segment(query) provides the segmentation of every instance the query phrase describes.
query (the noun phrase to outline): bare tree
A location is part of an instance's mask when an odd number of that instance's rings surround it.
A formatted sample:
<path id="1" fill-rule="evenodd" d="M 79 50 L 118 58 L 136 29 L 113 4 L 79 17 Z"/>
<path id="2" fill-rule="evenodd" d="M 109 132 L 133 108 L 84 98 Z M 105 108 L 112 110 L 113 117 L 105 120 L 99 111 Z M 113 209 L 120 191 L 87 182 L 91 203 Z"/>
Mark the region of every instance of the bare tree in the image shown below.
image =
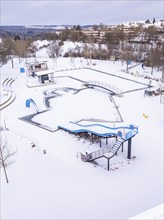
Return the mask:
<path id="1" fill-rule="evenodd" d="M 14 55 L 14 41 L 10 38 L 5 38 L 3 41 L 3 48 L 5 52 L 5 55 L 9 58 L 7 59 L 11 60 L 12 66 L 13 69 L 14 67 L 14 59 L 13 61 Z"/>
<path id="2" fill-rule="evenodd" d="M 145 29 L 145 36 L 146 34 L 145 38 L 146 37 L 148 41 L 152 40 L 156 41 L 158 35 L 158 31 L 156 27 L 154 26 L 149 26 L 149 27 Z"/>
<path id="3" fill-rule="evenodd" d="M 153 71 L 154 67 L 158 67 L 159 69 L 160 65 L 160 59 L 163 55 L 163 53 L 162 49 L 160 49 L 156 47 L 157 48 L 151 48 L 150 52 L 145 59 L 145 63 L 146 65 L 151 67 L 151 75 L 153 75 Z"/>
<path id="4" fill-rule="evenodd" d="M 129 62 L 129 60 L 133 60 L 134 58 L 134 56 L 132 48 L 129 46 L 123 45 L 126 46 L 123 48 L 125 49 L 121 51 L 121 59 L 126 61 L 126 71 L 128 74 L 129 66 L 128 68 Z"/>
<path id="5" fill-rule="evenodd" d="M 19 57 L 19 61 L 20 63 L 21 57 L 27 57 L 27 54 L 29 49 L 32 42 L 30 40 L 20 39 L 19 37 L 15 38 L 17 37 L 14 38 L 16 39 L 8 38 L 7 37 L 3 39 L 3 56 L 6 56 L 7 60 L 11 60 L 12 66 L 13 69 L 14 67 L 14 57 L 17 56 Z"/>
<path id="6" fill-rule="evenodd" d="M 54 58 L 57 64 L 57 58 L 59 57 L 61 50 L 60 46 L 58 41 L 53 41 L 50 45 L 48 49 L 48 51 L 49 57 L 53 59 L 53 64 L 54 62 Z"/>
<path id="7" fill-rule="evenodd" d="M 17 55 L 19 59 L 19 63 L 21 62 L 21 58 L 26 57 L 27 57 L 27 54 L 30 47 L 31 43 L 29 40 L 19 39 L 18 39 L 14 41 L 14 49 L 15 55 Z"/>
<path id="8" fill-rule="evenodd" d="M 9 180 L 7 174 L 6 168 L 8 167 L 16 161 L 12 160 L 11 161 L 11 157 L 15 154 L 16 154 L 16 151 L 11 151 L 11 150 L 10 146 L 9 146 L 7 141 L 5 137 L 3 138 L 1 138 L 0 145 L 0 168 L 3 168 L 7 184 L 8 182 L 9 184 Z"/>
<path id="9" fill-rule="evenodd" d="M 83 47 L 82 56 L 84 56 L 86 58 L 88 66 L 90 64 L 91 64 L 92 55 L 94 51 L 95 47 L 93 41 L 92 43 L 92 39 L 90 36 L 90 42 L 89 43 L 85 43 Z"/>

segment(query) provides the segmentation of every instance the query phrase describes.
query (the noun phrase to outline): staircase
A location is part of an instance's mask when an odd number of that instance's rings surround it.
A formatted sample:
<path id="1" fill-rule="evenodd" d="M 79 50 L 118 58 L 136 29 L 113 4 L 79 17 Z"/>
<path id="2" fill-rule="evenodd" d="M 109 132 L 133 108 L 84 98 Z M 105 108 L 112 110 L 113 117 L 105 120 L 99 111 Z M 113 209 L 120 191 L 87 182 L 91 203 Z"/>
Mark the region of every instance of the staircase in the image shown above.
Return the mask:
<path id="1" fill-rule="evenodd" d="M 117 152 L 122 144 L 124 142 L 122 140 L 118 141 L 118 139 L 113 146 L 111 150 L 111 152 L 113 155 L 113 157 L 116 153 L 117 155 Z"/>
<path id="2" fill-rule="evenodd" d="M 117 152 L 121 146 L 124 141 L 125 140 L 117 140 L 112 147 L 113 148 L 108 147 L 101 149 L 98 150 L 91 153 L 87 154 L 86 155 L 81 153 L 81 158 L 83 162 L 90 162 L 94 160 L 98 159 L 102 157 L 107 157 L 109 159 L 113 157 L 113 156 L 117 154 Z M 109 155 L 106 155 L 107 154 Z"/>

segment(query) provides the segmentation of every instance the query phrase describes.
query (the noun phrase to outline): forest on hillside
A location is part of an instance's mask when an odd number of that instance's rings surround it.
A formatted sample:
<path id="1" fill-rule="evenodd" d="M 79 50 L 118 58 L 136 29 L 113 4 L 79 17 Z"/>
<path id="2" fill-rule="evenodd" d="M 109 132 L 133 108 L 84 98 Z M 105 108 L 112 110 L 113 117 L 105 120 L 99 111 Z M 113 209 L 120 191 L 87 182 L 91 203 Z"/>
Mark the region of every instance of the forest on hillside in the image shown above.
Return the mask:
<path id="1" fill-rule="evenodd" d="M 131 61 L 142 62 L 144 65 L 152 67 L 152 73 L 154 67 L 163 68 L 164 64 L 164 24 L 157 26 L 152 23 L 147 26 L 139 24 L 135 26 L 133 25 L 128 26 L 120 25 L 110 27 L 102 24 L 93 26 L 87 29 L 87 31 L 79 25 L 75 25 L 71 27 L 66 27 L 60 31 L 48 29 L 36 29 L 35 34 L 31 33 L 25 35 L 25 29 L 22 25 L 18 29 L 14 28 L 3 29 L 5 33 L 0 44 L 0 54 L 1 52 L 0 60 L 1 66 L 9 60 L 12 61 L 13 57 L 23 58 L 34 57 L 36 52 L 39 48 L 36 47 L 34 42 L 38 40 L 46 40 L 50 42 L 46 45 L 49 57 L 54 58 L 61 56 L 60 50 L 66 41 L 74 42 L 75 47 L 65 52 L 64 57 L 82 57 L 89 59 L 110 60 L 110 59 L 126 61 L 127 62 Z M 34 29 L 26 29 L 26 32 L 34 31 Z"/>

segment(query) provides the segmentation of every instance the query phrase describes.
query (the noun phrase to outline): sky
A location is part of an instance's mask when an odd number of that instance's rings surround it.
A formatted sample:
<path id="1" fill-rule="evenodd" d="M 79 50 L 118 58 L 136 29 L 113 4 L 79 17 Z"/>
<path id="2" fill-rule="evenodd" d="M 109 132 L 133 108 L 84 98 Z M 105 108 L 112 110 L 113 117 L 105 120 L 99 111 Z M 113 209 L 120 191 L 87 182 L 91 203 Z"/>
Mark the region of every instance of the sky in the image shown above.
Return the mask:
<path id="1" fill-rule="evenodd" d="M 0 16 L 1 25 L 74 25 L 101 24 L 99 23 L 108 24 L 119 24 L 123 22 L 132 21 L 146 21 L 148 18 L 151 22 L 155 16 L 156 22 L 164 18 L 164 0 L 131 0 L 127 1 L 121 0 L 105 0 L 107 1 L 99 0 L 82 0 L 80 1 L 76 0 L 72 1 L 64 0 L 57 1 L 55 0 L 51 1 L 45 0 L 16 0 L 0 0 L 1 8 L 1 18 Z"/>

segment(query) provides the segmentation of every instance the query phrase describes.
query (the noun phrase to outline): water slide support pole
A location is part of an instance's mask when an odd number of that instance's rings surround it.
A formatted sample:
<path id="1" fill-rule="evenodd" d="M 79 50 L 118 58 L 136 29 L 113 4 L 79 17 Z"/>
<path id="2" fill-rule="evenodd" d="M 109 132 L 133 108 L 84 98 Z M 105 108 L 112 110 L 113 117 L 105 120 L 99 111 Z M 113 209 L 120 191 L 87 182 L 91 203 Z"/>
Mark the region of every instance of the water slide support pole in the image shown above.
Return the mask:
<path id="1" fill-rule="evenodd" d="M 131 159 L 131 147 L 132 143 L 132 139 L 131 137 L 128 141 L 128 150 L 127 159 Z"/>

